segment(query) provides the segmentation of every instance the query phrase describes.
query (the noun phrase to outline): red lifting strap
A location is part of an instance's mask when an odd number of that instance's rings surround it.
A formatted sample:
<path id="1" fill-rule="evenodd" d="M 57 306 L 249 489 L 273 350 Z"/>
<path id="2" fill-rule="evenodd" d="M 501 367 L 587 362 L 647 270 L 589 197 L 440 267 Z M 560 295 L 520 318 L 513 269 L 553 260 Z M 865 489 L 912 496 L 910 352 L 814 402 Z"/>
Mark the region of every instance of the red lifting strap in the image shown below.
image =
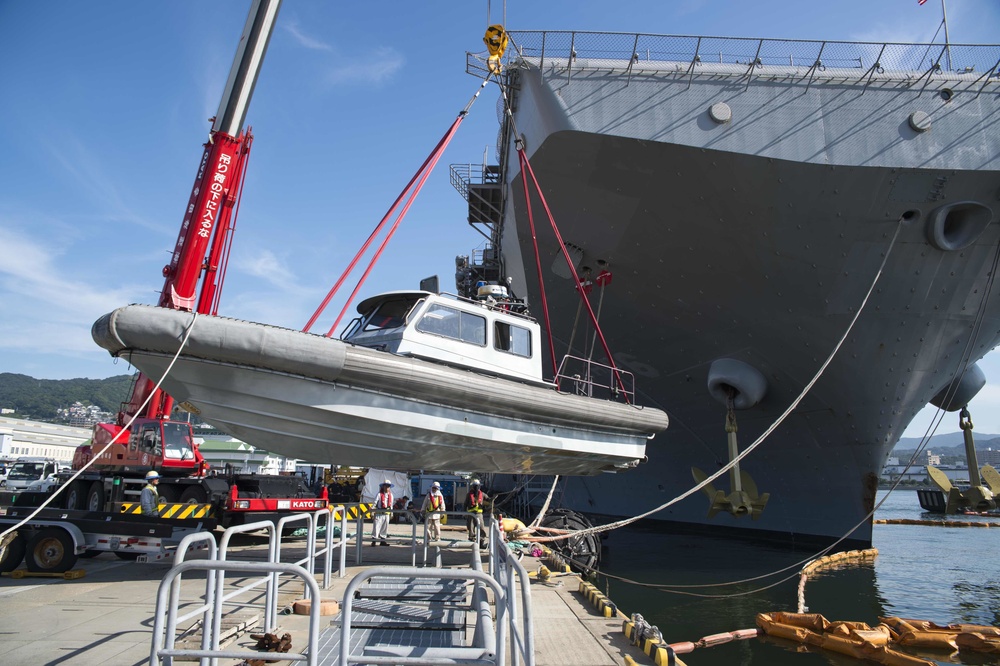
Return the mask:
<path id="1" fill-rule="evenodd" d="M 524 152 L 523 146 L 518 145 L 517 150 L 522 170 L 522 180 L 524 184 L 526 204 L 535 252 L 542 303 L 548 333 L 551 358 L 555 367 L 555 359 L 551 328 L 549 324 L 549 318 L 543 283 L 539 252 L 531 213 L 530 196 L 525 171 L 530 175 L 532 182 L 545 211 L 568 267 L 573 277 L 577 292 L 580 296 L 587 310 L 590 320 L 601 343 L 616 380 L 627 401 L 628 399 L 626 389 L 606 341 L 577 272 L 535 175 Z"/>
<path id="2" fill-rule="evenodd" d="M 411 179 L 353 259 L 351 263 L 328 293 L 324 300 L 302 330 L 308 332 L 367 250 L 381 231 L 388 220 L 394 213 L 402 200 L 407 196 L 408 200 L 362 276 L 344 307 L 326 336 L 332 336 L 347 310 L 404 217 L 466 115 L 495 73 L 491 72 L 484 79 L 475 93 L 427 158 Z"/>
<path id="3" fill-rule="evenodd" d="M 304 332 L 308 332 L 336 294 L 374 240 L 381 232 L 386 223 L 395 212 L 404 198 L 408 197 L 407 203 L 391 228 L 387 237 L 382 243 L 344 308 L 326 336 L 331 336 L 346 312 L 351 302 L 391 237 L 406 214 L 410 206 L 429 176 L 466 114 L 462 113 L 456 119 L 401 192 L 355 256 L 349 265 L 326 296 L 303 329 Z M 415 190 L 413 183 L 417 183 Z"/>

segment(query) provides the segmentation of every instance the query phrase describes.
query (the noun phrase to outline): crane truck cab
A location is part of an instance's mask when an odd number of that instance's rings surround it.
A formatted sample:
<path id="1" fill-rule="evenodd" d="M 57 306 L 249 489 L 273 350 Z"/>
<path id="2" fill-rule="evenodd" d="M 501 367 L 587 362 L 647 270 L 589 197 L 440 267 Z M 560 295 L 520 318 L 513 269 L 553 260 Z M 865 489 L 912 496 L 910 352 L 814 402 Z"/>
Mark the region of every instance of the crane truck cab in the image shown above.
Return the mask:
<path id="1" fill-rule="evenodd" d="M 91 468 L 111 471 L 144 473 L 150 470 L 155 470 L 168 476 L 188 476 L 203 473 L 204 461 L 194 441 L 191 425 L 183 421 L 139 418 L 134 421 L 130 430 L 126 430 L 115 424 L 105 423 L 95 424 L 91 443 L 79 446 L 74 454 L 73 469 L 80 469 L 98 452 L 103 451 Z M 118 435 L 118 439 L 105 450 L 106 446 Z"/>

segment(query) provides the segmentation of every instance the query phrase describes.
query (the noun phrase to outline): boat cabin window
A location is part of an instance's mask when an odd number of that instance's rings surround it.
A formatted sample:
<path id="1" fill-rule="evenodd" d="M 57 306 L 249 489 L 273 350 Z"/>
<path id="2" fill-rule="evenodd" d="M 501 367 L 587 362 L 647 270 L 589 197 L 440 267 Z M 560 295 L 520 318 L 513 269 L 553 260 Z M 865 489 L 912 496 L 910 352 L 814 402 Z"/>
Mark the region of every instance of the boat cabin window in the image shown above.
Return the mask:
<path id="1" fill-rule="evenodd" d="M 506 352 L 525 357 L 531 357 L 531 332 L 526 328 L 499 321 L 494 322 L 494 345 L 496 349 Z"/>
<path id="2" fill-rule="evenodd" d="M 362 328 L 363 332 L 393 329 L 403 325 L 407 315 L 413 306 L 415 301 L 411 298 L 400 298 L 383 301 L 374 312 L 367 317 Z"/>
<path id="3" fill-rule="evenodd" d="M 476 345 L 485 346 L 486 340 L 486 318 L 440 304 L 432 304 L 428 308 L 415 327 L 421 332 L 438 335 Z"/>

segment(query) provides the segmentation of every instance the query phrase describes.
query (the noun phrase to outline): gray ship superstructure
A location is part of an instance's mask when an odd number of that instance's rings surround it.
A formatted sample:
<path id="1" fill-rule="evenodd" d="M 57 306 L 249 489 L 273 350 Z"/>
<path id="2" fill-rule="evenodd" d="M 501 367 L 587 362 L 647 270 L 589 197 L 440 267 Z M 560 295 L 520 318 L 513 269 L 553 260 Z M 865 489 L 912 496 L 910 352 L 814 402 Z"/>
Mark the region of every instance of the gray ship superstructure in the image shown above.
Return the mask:
<path id="1" fill-rule="evenodd" d="M 513 32 L 504 75 L 516 130 L 504 119 L 499 144 L 500 166 L 475 175 L 455 171 L 470 203 L 470 220 L 492 237 L 491 247 L 459 270 L 459 284 L 510 275 L 514 292 L 528 295 L 538 316 L 540 298 L 516 146 L 522 144 L 578 269 L 592 278 L 605 269 L 614 279 L 590 295 L 618 363 L 636 375 L 644 401 L 669 411 L 672 426 L 650 448 L 649 462 L 627 473 L 564 479 L 555 499 L 571 509 L 606 516 L 630 516 L 657 506 L 691 487 L 698 469 L 710 475 L 730 460 L 725 398 L 734 387 L 737 446 L 742 450 L 773 424 L 813 378 L 851 324 L 888 253 L 883 272 L 854 327 L 804 400 L 741 465 L 754 496 L 768 494 L 763 510 L 734 515 L 724 508 L 708 518 L 710 499 L 700 492 L 652 518 L 800 542 L 827 542 L 850 533 L 848 544 L 871 543 L 870 520 L 879 473 L 888 453 L 914 415 L 937 395 L 954 409 L 974 395 L 985 379 L 975 363 L 1000 341 L 1000 298 L 992 281 L 1000 246 L 1000 47 L 845 43 L 556 32 Z M 531 197 L 557 352 L 587 355 L 592 333 L 574 325 L 579 301 L 537 197 Z M 730 493 L 731 478 L 716 480 L 716 492 Z"/>

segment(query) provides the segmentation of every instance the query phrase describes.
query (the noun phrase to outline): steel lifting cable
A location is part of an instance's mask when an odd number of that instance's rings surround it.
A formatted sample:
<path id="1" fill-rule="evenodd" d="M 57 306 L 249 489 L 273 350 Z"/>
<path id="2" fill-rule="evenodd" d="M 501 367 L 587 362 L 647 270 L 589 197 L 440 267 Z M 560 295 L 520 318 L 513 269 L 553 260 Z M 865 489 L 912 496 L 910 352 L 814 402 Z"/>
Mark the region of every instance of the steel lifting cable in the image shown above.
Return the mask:
<path id="1" fill-rule="evenodd" d="M 405 198 L 407 202 L 389 231 L 387 236 L 370 262 L 364 274 L 335 322 L 325 336 L 331 337 L 348 309 L 354 297 L 368 276 L 372 268 L 396 230 L 452 138 L 474 103 L 488 83 L 494 73 L 489 72 L 475 93 L 412 177 L 375 228 L 304 327 L 302 332 L 308 332 L 312 327 L 377 237 Z"/>
<path id="2" fill-rule="evenodd" d="M 123 433 L 128 432 L 132 424 L 144 410 L 171 371 L 173 367 L 187 343 L 192 332 L 198 316 L 198 312 L 192 312 L 193 317 L 182 339 L 178 349 L 165 370 L 162 377 L 155 385 L 145 400 L 139 407 L 128 421 L 104 447 L 96 453 L 92 451 L 91 458 L 40 505 L 26 517 L 16 524 L 0 533 L 0 543 L 4 548 L 3 540 L 10 534 L 29 522 L 67 488 L 85 471 L 99 459 L 119 438 Z"/>

